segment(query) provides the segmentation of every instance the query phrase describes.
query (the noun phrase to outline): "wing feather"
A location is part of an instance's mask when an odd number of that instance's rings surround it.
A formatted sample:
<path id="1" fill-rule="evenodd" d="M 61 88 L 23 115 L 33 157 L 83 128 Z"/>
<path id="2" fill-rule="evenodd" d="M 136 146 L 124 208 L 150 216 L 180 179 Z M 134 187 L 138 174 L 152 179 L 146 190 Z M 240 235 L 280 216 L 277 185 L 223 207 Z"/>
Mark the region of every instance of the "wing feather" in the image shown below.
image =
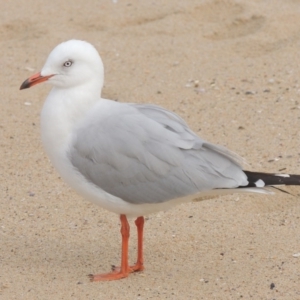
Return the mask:
<path id="1" fill-rule="evenodd" d="M 76 169 L 85 176 L 85 178 L 107 192 L 121 198 L 126 201 L 134 204 L 149 203 L 158 203 L 217 188 L 234 188 L 240 185 L 247 185 L 247 180 L 234 154 L 224 148 L 205 142 L 196 135 L 179 116 L 162 108 L 152 105 L 113 103 L 108 113 L 100 104 L 98 109 L 94 109 L 75 132 L 73 141 L 69 151 L 69 158 Z"/>

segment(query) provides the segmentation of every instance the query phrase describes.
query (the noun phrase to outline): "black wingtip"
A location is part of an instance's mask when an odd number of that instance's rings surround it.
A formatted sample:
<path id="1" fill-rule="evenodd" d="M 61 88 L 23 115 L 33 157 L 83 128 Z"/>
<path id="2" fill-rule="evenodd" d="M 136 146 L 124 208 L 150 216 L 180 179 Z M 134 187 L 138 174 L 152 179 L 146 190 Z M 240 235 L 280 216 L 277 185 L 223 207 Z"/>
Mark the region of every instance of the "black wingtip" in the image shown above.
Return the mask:
<path id="1" fill-rule="evenodd" d="M 269 173 L 256 172 L 246 171 L 244 169 L 244 173 L 248 176 L 247 177 L 249 183 L 248 186 L 244 186 L 247 187 L 262 187 L 267 186 L 286 185 L 296 185 L 294 186 L 300 185 L 300 175 L 291 174 Z"/>

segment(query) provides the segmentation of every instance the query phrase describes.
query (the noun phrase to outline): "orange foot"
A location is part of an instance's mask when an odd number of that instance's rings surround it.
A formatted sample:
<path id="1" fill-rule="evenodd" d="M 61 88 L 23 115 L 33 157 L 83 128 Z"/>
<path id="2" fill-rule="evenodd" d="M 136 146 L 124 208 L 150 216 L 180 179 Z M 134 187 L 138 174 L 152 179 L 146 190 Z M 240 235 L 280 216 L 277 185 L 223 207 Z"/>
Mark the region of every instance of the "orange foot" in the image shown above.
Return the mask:
<path id="1" fill-rule="evenodd" d="M 129 275 L 130 271 L 126 272 L 117 271 L 113 271 L 113 272 L 101 274 L 95 274 L 97 275 L 89 274 L 88 277 L 89 277 L 91 282 L 100 281 L 107 281 L 116 280 L 120 279 L 125 278 Z"/>
<path id="2" fill-rule="evenodd" d="M 136 263 L 135 265 L 131 266 L 129 266 L 129 273 L 137 272 L 139 271 L 143 271 L 144 269 L 144 265 L 141 263 Z M 112 271 L 115 272 L 120 272 L 121 270 L 121 268 L 119 267 L 115 267 L 117 266 L 112 265 Z"/>
<path id="3" fill-rule="evenodd" d="M 136 272 L 144 270 L 144 268 L 143 264 L 137 263 L 134 265 L 129 267 L 127 271 L 121 271 L 121 269 L 120 267 L 112 266 L 112 272 L 108 273 L 100 274 L 92 275 L 94 274 L 89 274 L 88 277 L 89 277 L 91 282 L 100 281 L 107 281 L 116 280 L 128 277 L 129 274 L 135 272 Z"/>

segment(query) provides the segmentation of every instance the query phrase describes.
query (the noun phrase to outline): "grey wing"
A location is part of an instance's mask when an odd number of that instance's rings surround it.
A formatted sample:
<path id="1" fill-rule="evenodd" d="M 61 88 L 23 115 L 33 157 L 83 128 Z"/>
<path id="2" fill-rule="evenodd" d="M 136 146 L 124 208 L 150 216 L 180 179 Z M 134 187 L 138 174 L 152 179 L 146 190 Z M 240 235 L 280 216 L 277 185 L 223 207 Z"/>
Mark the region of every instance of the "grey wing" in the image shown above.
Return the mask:
<path id="1" fill-rule="evenodd" d="M 181 137 L 183 137 L 185 132 L 190 136 L 192 136 L 194 141 L 194 148 L 197 148 L 197 143 L 201 147 L 205 144 L 204 146 L 214 151 L 215 151 L 231 160 L 234 163 L 240 165 L 246 162 L 244 159 L 235 153 L 222 146 L 209 143 L 204 141 L 191 130 L 188 126 L 184 120 L 174 113 L 163 108 L 159 106 L 148 104 L 131 104 L 139 109 L 143 113 L 148 116 L 160 123 L 167 128 L 176 132 L 181 133 Z"/>
<path id="2" fill-rule="evenodd" d="M 234 156 L 227 150 L 218 146 L 210 144 L 200 139 L 196 134 L 191 131 L 183 120 L 175 114 L 156 106 L 118 103 L 108 117 L 96 119 L 95 116 L 92 121 L 86 123 L 78 129 L 69 152 L 69 156 L 72 163 L 85 178 L 107 192 L 128 202 L 136 204 L 145 203 L 158 203 L 218 188 L 234 188 L 248 183 L 246 177 Z"/>

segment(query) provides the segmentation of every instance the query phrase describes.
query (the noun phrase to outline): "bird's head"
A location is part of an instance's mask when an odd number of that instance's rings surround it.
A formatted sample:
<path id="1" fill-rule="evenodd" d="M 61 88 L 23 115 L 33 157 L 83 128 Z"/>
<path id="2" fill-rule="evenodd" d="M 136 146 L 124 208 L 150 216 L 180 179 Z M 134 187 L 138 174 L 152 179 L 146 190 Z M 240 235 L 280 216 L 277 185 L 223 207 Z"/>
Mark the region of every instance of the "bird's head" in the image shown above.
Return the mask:
<path id="1" fill-rule="evenodd" d="M 23 82 L 20 88 L 22 90 L 30 87 L 42 82 L 46 81 L 59 88 L 67 88 L 79 86 L 88 82 L 95 81 L 100 87 L 102 89 L 104 78 L 104 69 L 102 61 L 96 49 L 90 44 L 84 41 L 78 40 L 70 40 L 60 44 L 54 48 L 48 57 L 44 66 L 40 72 L 31 76 Z"/>

